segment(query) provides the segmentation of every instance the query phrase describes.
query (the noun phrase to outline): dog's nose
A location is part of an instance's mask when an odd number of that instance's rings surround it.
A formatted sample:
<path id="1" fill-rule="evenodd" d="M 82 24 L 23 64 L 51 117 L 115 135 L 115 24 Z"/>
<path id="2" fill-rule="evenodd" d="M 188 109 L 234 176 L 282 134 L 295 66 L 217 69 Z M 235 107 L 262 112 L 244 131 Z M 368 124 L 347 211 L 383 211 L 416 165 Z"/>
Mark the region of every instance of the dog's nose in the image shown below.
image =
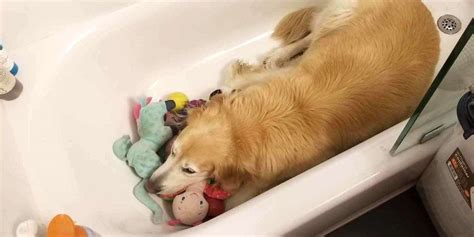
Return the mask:
<path id="1" fill-rule="evenodd" d="M 158 186 L 157 188 L 154 182 L 150 180 L 148 180 L 145 186 L 146 190 L 150 193 L 157 193 L 161 191 L 161 188 Z"/>

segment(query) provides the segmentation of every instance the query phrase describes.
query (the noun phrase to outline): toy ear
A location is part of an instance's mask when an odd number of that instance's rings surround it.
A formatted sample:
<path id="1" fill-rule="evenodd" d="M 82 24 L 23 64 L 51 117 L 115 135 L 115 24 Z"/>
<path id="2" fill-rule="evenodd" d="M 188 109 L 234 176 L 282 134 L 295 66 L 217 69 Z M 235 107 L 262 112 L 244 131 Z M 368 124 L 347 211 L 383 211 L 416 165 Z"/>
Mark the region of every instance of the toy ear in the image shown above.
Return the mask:
<path id="1" fill-rule="evenodd" d="M 146 104 L 148 104 L 152 101 L 152 97 L 147 97 L 145 101 Z"/>
<path id="2" fill-rule="evenodd" d="M 136 104 L 133 109 L 133 116 L 136 121 L 139 117 L 141 108 L 141 104 Z"/>

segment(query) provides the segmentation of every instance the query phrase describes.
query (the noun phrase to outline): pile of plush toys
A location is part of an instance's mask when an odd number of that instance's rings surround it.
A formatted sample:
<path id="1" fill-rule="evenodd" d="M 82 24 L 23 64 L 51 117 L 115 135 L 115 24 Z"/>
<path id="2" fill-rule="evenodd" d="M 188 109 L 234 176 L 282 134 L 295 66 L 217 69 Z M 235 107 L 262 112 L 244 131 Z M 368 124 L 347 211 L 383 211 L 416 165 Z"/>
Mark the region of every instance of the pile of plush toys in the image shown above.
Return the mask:
<path id="1" fill-rule="evenodd" d="M 205 100 L 195 100 L 189 101 L 186 95 L 182 93 L 176 92 L 169 95 L 164 101 L 152 102 L 152 98 L 147 98 L 140 101 L 133 109 L 133 116 L 136 122 L 138 130 L 139 140 L 133 143 L 129 135 L 126 135 L 118 139 L 113 145 L 114 154 L 133 168 L 136 174 L 142 179 L 135 187 L 133 191 L 136 198 L 153 212 L 152 222 L 156 224 L 163 222 L 163 213 L 162 209 L 149 195 L 146 191 L 145 186 L 147 180 L 158 167 L 163 163 L 169 154 L 174 140 L 181 130 L 185 127 L 188 110 L 204 106 L 206 102 Z M 189 186 L 184 192 L 174 197 L 171 197 L 173 214 L 175 219 L 169 220 L 167 224 L 174 225 L 180 224 L 189 225 L 197 225 L 224 212 L 225 207 L 224 200 L 229 197 L 229 194 L 213 184 L 212 180 L 207 180 Z M 211 97 L 221 92 L 217 90 L 211 94 Z"/>

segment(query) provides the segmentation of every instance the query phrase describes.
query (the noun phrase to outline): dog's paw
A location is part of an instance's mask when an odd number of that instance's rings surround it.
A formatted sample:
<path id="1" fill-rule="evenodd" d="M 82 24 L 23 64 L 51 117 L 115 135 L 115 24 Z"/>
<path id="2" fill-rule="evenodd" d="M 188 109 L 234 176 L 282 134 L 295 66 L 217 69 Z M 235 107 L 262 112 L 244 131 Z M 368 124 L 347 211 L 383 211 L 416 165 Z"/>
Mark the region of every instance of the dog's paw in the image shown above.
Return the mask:
<path id="1" fill-rule="evenodd" d="M 234 79 L 238 78 L 238 76 L 247 72 L 251 71 L 251 65 L 241 60 L 236 60 L 230 64 L 228 69 L 229 79 Z"/>
<path id="2" fill-rule="evenodd" d="M 263 64 L 264 68 L 268 70 L 272 70 L 284 67 L 286 63 L 290 61 L 291 57 L 290 53 L 285 50 L 286 49 L 280 48 L 275 50 L 274 50 L 263 60 Z"/>
<path id="3" fill-rule="evenodd" d="M 244 79 L 241 75 L 251 70 L 251 66 L 247 63 L 241 60 L 236 60 L 232 62 L 228 65 L 227 72 L 227 76 L 225 80 L 225 85 L 229 87 L 233 88 L 237 82 Z"/>
<path id="4" fill-rule="evenodd" d="M 223 85 L 225 86 L 222 86 L 219 88 L 221 91 L 223 95 L 228 95 L 232 94 L 232 92 L 236 89 L 234 89 L 231 87 L 227 85 Z"/>

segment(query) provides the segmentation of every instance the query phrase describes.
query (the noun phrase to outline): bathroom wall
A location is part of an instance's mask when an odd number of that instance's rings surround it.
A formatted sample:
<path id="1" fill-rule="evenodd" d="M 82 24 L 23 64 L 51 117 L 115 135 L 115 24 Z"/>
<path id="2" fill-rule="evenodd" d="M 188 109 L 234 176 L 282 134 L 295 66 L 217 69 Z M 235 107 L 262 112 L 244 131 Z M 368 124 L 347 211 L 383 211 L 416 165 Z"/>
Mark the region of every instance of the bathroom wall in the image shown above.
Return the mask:
<path id="1" fill-rule="evenodd" d="M 137 0 L 97 0 L 93 1 L 57 0 L 43 0 L 39 1 L 35 0 L 0 0 L 0 40 L 9 51 L 19 48 L 48 37 L 67 28 L 69 26 L 83 22 L 117 10 L 139 1 Z"/>

